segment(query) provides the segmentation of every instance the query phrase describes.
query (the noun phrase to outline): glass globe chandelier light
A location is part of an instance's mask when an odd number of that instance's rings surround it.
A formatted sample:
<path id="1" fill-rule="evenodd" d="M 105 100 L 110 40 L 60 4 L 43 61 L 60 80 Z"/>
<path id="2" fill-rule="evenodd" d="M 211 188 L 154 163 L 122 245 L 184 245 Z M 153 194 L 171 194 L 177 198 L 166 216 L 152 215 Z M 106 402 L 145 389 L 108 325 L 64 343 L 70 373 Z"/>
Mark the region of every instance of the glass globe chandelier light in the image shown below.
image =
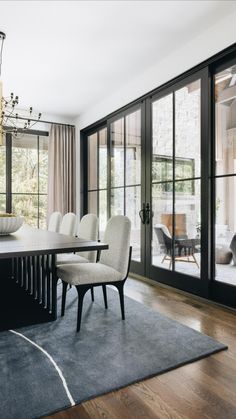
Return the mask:
<path id="1" fill-rule="evenodd" d="M 0 145 L 4 144 L 3 143 L 3 137 L 4 133 L 11 132 L 16 136 L 19 132 L 21 133 L 32 128 L 41 118 L 41 113 L 33 114 L 33 109 L 31 105 L 27 111 L 18 110 L 18 106 L 19 102 L 19 97 L 12 92 L 9 97 L 3 97 L 3 88 L 1 71 L 2 67 L 2 59 L 3 47 L 6 36 L 4 32 L 0 31 Z"/>

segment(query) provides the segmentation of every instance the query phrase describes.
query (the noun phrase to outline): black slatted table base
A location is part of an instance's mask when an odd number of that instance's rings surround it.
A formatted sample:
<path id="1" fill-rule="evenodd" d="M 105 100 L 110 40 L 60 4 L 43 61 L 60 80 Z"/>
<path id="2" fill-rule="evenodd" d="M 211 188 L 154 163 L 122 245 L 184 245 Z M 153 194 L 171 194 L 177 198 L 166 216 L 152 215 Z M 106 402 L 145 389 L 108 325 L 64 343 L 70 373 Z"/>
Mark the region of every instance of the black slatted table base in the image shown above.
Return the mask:
<path id="1" fill-rule="evenodd" d="M 49 313 L 54 321 L 57 317 L 57 281 L 55 259 L 55 255 L 41 255 L 37 256 L 31 256 L 20 258 L 13 258 L 12 277 L 16 284 L 22 288 L 45 310 Z"/>

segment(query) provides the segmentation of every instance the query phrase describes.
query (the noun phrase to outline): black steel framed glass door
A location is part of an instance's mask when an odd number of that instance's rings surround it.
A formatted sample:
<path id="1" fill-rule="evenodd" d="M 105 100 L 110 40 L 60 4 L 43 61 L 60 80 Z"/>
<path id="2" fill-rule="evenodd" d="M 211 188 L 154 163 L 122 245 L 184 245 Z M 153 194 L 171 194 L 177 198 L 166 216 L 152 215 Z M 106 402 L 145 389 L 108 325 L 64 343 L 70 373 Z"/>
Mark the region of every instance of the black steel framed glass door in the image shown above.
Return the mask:
<path id="1" fill-rule="evenodd" d="M 121 214 L 126 215 L 130 218 L 132 225 L 131 236 L 132 254 L 131 271 L 141 275 L 145 275 L 145 225 L 141 222 L 140 213 L 142 202 L 145 202 L 145 168 L 144 119 L 144 104 L 140 104 L 122 113 L 117 117 L 108 120 L 109 138 L 110 174 L 109 178 L 110 204 L 109 212 L 110 216 Z"/>
<path id="2" fill-rule="evenodd" d="M 91 131 L 86 129 L 88 165 L 88 179 L 84 182 L 85 198 L 85 210 L 97 213 L 100 219 L 100 230 L 103 230 L 109 217 L 116 214 L 127 214 L 131 220 L 133 253 L 131 269 L 132 272 L 213 300 L 228 305 L 236 307 L 236 129 L 236 63 L 235 46 L 221 53 L 145 96 L 138 101 L 116 112 L 110 117 L 104 118 L 103 124 Z"/>
<path id="3" fill-rule="evenodd" d="M 92 131 L 87 137 L 87 148 L 88 164 L 86 180 L 87 198 L 86 211 L 96 214 L 99 218 L 99 236 L 102 241 L 107 221 L 111 216 L 118 215 L 126 215 L 130 218 L 132 225 L 131 236 L 132 254 L 131 271 L 141 275 L 145 275 L 145 224 L 141 222 L 140 211 L 145 200 L 145 154 L 144 105 L 141 103 L 115 117 L 107 120 L 106 125 Z"/>
<path id="4" fill-rule="evenodd" d="M 150 203 L 151 220 L 147 228 L 146 253 L 149 269 L 147 273 L 152 279 L 203 295 L 207 294 L 208 281 L 206 273 L 207 267 L 202 266 L 201 250 L 203 241 L 207 239 L 207 233 L 206 223 L 202 224 L 202 177 L 206 176 L 204 169 L 201 164 L 202 150 L 202 144 L 207 141 L 207 133 L 203 132 L 204 122 L 206 117 L 204 105 L 205 95 L 202 85 L 207 83 L 207 71 L 201 71 L 150 98 L 148 105 L 149 123 L 148 122 L 149 131 L 146 135 L 150 137 L 149 162 L 149 168 L 146 186 L 147 195 L 146 202 Z"/>
<path id="5" fill-rule="evenodd" d="M 213 192 L 212 215 L 212 224 L 213 238 L 212 245 L 213 249 L 212 268 L 212 273 L 210 287 L 210 293 L 212 298 L 221 303 L 236 306 L 236 197 L 236 58 L 222 62 L 213 68 L 213 129 L 213 159 L 212 188 Z"/>

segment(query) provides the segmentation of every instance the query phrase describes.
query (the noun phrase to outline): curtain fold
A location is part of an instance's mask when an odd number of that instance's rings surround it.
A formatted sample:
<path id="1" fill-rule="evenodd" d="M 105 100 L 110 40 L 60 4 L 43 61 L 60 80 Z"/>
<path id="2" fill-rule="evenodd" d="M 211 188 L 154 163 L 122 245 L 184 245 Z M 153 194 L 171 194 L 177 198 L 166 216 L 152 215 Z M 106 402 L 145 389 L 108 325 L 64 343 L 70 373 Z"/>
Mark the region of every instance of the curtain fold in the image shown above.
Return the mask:
<path id="1" fill-rule="evenodd" d="M 53 124 L 51 127 L 49 138 L 48 161 L 48 215 L 49 217 L 53 211 L 60 211 L 63 215 L 68 212 L 76 212 L 76 155 L 75 132 L 75 127 L 69 126 L 65 126 Z"/>

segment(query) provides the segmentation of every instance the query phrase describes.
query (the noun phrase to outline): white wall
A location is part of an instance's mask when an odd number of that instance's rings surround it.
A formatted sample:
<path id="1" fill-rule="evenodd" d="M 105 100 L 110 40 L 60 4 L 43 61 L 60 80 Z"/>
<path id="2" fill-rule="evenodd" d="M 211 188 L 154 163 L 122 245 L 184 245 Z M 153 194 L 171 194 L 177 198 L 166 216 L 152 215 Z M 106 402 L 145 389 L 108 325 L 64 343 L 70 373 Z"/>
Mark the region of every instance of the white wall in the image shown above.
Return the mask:
<path id="1" fill-rule="evenodd" d="M 77 126 L 78 130 L 84 128 L 103 117 L 125 105 L 151 90 L 159 86 L 184 72 L 225 48 L 236 42 L 236 11 L 205 31 L 197 37 L 191 40 L 187 40 L 185 45 L 159 62 L 157 59 L 156 65 L 148 69 L 142 74 L 133 75 L 132 81 L 123 86 L 120 90 L 108 95 L 106 99 L 99 103 L 94 104 L 94 106 L 80 115 L 80 120 Z M 130 78 L 129 74 L 126 79 Z"/>
<path id="2" fill-rule="evenodd" d="M 142 74 L 133 75 L 132 81 L 124 85 L 123 88 L 108 95 L 106 99 L 99 103 L 95 103 L 93 107 L 79 115 L 76 120 L 77 140 L 77 162 L 79 162 L 79 131 L 102 118 L 146 93 L 188 70 L 222 50 L 236 42 L 236 11 L 205 31 L 197 37 L 191 40 L 187 40 L 185 45 L 159 62 L 157 59 L 156 65 L 148 69 Z M 80 201 L 79 165 L 78 163 L 77 174 L 77 213 L 79 213 Z"/>

